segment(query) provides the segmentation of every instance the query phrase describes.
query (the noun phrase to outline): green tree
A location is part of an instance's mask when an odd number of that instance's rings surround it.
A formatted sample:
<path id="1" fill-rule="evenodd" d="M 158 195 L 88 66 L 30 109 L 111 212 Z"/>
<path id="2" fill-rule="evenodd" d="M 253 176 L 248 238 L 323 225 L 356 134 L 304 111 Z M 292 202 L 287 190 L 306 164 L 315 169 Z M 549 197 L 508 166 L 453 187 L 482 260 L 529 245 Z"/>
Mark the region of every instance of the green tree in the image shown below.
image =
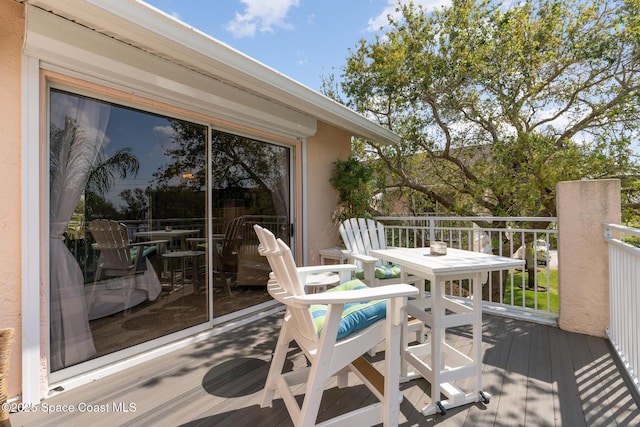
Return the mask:
<path id="1" fill-rule="evenodd" d="M 528 2 L 504 4 L 485 0 L 453 0 L 452 6 L 428 12 L 411 4 L 399 7 L 401 18 L 391 19 L 389 28 L 371 42 L 363 41 L 349 54 L 341 81 L 341 88 L 348 105 L 401 135 L 403 142 L 396 146 L 384 146 L 369 142 L 355 151 L 362 160 L 377 160 L 388 173 L 388 186 L 407 188 L 426 197 L 448 212 L 463 215 L 486 214 L 497 216 L 556 216 L 556 182 L 567 180 L 618 177 L 630 194 L 628 200 L 637 200 L 637 161 L 631 150 L 631 142 L 638 137 L 640 86 L 638 0 L 614 1 L 535 0 Z"/>
<path id="2" fill-rule="evenodd" d="M 334 170 L 330 181 L 332 185 L 338 192 L 338 208 L 334 215 L 334 221 L 339 223 L 349 218 L 356 217 L 371 217 L 371 212 L 372 196 L 374 189 L 373 183 L 374 177 L 374 168 L 352 156 L 346 160 L 342 161 L 338 161 L 334 163 Z"/>

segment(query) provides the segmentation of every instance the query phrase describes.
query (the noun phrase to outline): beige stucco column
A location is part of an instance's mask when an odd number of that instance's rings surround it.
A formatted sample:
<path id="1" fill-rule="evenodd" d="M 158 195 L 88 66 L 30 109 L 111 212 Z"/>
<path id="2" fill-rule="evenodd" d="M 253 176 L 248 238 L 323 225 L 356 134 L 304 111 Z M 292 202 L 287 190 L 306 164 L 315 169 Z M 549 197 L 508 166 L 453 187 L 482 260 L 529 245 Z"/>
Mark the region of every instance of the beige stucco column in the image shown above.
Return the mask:
<path id="1" fill-rule="evenodd" d="M 335 247 L 339 241 L 338 226 L 332 222 L 332 217 L 337 205 L 337 193 L 330 183 L 335 161 L 347 159 L 351 151 L 351 135 L 346 131 L 318 122 L 318 129 L 316 135 L 307 139 L 307 175 L 308 179 L 307 190 L 308 194 L 307 199 L 307 265 L 320 265 L 319 250 L 324 248 Z"/>
<path id="2" fill-rule="evenodd" d="M 609 321 L 608 254 L 607 244 L 604 240 L 603 222 L 621 223 L 621 188 L 620 181 L 616 179 L 560 182 L 557 186 L 559 288 L 559 325 L 562 330 L 604 337 Z"/>
<path id="3" fill-rule="evenodd" d="M 0 287 L 2 291 L 0 295 L 0 328 L 10 327 L 15 329 L 15 340 L 12 348 L 8 381 L 8 397 L 16 396 L 21 390 L 21 336 L 22 332 L 21 321 L 21 241 L 21 179 L 21 68 L 24 27 L 24 5 L 10 0 L 0 0 L 0 91 L 2 98 L 0 105 L 0 180 L 1 184 L 0 189 L 0 229 L 2 237 L 0 248 Z"/>

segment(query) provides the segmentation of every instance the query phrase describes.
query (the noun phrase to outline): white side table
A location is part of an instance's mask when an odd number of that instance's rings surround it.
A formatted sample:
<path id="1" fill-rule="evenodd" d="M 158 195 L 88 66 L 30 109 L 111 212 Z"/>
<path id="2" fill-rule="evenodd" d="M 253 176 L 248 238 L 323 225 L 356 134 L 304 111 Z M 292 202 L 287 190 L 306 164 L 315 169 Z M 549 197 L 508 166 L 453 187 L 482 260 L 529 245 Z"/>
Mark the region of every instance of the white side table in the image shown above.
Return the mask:
<path id="1" fill-rule="evenodd" d="M 322 292 L 332 287 L 334 287 L 340 283 L 340 279 L 339 275 L 335 273 L 321 273 L 311 274 L 306 277 L 305 286 L 306 284 L 307 292 L 308 294 Z"/>
<path id="2" fill-rule="evenodd" d="M 320 262 L 322 265 L 326 265 L 326 260 L 330 259 L 336 261 L 335 263 L 344 264 L 348 259 L 348 251 L 345 250 L 338 247 L 334 247 L 332 248 L 328 248 L 319 250 L 320 258 Z"/>

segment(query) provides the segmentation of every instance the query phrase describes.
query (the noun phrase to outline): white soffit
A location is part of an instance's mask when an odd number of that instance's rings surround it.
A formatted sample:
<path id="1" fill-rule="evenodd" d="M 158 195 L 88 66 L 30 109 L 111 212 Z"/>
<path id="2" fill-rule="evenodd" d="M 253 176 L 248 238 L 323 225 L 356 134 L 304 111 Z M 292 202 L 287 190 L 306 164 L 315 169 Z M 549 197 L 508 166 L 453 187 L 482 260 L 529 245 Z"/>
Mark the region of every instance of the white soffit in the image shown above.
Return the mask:
<path id="1" fill-rule="evenodd" d="M 345 130 L 356 136 L 382 143 L 397 143 L 400 139 L 398 135 L 372 122 L 361 115 L 309 88 L 258 62 L 194 28 L 139 0 L 27 0 L 26 3 L 36 6 L 96 31 L 162 58 L 215 80 L 231 85 L 256 96 Z M 215 1 L 211 7 L 215 9 Z"/>
<path id="2" fill-rule="evenodd" d="M 161 101 L 178 105 L 190 110 L 295 138 L 311 136 L 316 132 L 316 119 L 207 76 L 153 55 L 142 53 L 140 49 L 118 41 L 80 25 L 72 24 L 67 20 L 38 8 L 29 7 L 24 50 L 26 54 L 41 59 L 43 67 L 91 80 L 97 83 L 109 82 L 116 88 Z"/>

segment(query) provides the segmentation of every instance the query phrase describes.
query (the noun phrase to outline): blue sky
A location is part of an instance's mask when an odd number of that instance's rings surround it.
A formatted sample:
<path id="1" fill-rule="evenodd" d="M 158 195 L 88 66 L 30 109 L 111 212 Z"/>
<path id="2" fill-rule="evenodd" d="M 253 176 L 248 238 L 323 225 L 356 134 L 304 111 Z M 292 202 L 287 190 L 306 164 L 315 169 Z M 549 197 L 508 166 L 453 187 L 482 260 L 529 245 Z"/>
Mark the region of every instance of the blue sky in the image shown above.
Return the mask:
<path id="1" fill-rule="evenodd" d="M 350 49 L 354 49 L 360 39 L 372 40 L 379 28 L 387 23 L 387 15 L 394 12 L 398 0 L 181 0 L 144 0 L 149 4 L 278 71 L 315 90 L 320 90 L 323 75 L 335 74 L 340 76 L 340 68 L 344 66 Z M 440 6 L 448 0 L 413 0 L 427 7 Z"/>

